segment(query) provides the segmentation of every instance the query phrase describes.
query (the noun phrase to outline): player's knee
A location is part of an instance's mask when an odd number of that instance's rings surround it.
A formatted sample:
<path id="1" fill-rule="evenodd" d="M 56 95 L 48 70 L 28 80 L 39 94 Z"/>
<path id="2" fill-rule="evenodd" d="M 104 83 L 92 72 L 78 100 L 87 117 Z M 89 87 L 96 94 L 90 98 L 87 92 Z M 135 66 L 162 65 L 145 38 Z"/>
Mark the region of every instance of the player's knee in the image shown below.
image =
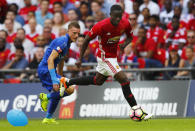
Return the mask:
<path id="1" fill-rule="evenodd" d="M 103 85 L 104 81 L 103 82 L 101 81 L 96 81 L 96 85 L 100 86 Z"/>
<path id="2" fill-rule="evenodd" d="M 66 89 L 66 92 L 69 94 L 67 95 L 71 95 L 74 91 L 74 90 L 73 86 L 70 86 L 70 87 Z"/>
<path id="3" fill-rule="evenodd" d="M 121 84 L 123 85 L 124 84 L 126 85 L 131 83 L 130 82 L 128 79 L 123 79 L 125 80 L 121 80 L 120 83 Z"/>

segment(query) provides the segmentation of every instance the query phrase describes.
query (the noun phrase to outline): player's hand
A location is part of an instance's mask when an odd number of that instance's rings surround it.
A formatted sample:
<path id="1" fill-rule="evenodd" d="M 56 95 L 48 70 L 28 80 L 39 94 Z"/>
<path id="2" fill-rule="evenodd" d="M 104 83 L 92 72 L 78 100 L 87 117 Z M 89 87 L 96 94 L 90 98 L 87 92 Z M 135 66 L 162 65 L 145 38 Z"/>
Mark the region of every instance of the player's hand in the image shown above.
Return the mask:
<path id="1" fill-rule="evenodd" d="M 59 90 L 59 84 L 53 84 L 53 91 L 58 92 Z"/>
<path id="2" fill-rule="evenodd" d="M 119 47 L 121 51 L 123 51 L 125 47 L 124 44 L 120 44 Z"/>
<path id="3" fill-rule="evenodd" d="M 78 68 L 82 67 L 81 66 L 82 62 L 80 59 L 75 63 Z"/>

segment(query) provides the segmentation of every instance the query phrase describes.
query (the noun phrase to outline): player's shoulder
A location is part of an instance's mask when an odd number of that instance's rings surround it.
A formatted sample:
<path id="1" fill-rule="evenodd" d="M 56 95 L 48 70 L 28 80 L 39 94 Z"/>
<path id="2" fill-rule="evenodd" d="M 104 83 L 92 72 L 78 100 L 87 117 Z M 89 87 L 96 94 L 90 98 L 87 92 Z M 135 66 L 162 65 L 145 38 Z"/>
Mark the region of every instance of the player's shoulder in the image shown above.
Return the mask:
<path id="1" fill-rule="evenodd" d="M 122 18 L 120 22 L 122 24 L 129 24 L 130 26 L 130 23 L 128 19 L 126 18 Z"/>
<path id="2" fill-rule="evenodd" d="M 105 26 L 109 24 L 110 22 L 110 18 L 106 18 L 106 19 L 100 21 L 95 24 L 97 26 Z"/>
<path id="3" fill-rule="evenodd" d="M 61 36 L 55 39 L 54 38 L 54 42 L 60 43 L 63 42 L 67 42 L 69 38 L 66 34 L 65 36 Z"/>

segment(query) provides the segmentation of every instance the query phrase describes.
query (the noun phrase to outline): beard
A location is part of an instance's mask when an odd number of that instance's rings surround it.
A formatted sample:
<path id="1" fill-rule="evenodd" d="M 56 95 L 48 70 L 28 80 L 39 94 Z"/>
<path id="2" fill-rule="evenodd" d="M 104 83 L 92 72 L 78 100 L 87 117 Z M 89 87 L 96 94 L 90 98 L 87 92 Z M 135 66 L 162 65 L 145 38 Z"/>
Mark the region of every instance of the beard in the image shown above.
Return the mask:
<path id="1" fill-rule="evenodd" d="M 0 52 L 1 52 L 5 50 L 5 45 L 2 47 L 0 47 Z"/>

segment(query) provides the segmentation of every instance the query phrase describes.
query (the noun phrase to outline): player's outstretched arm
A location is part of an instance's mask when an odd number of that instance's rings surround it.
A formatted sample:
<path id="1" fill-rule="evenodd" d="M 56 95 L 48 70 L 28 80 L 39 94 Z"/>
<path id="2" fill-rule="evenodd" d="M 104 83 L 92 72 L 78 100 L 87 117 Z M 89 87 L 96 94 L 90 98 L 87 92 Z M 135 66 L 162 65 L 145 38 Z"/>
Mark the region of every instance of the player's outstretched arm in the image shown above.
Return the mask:
<path id="1" fill-rule="evenodd" d="M 80 57 L 77 63 L 76 62 L 77 67 L 80 67 L 81 65 L 83 56 L 86 50 L 91 39 L 87 34 L 86 36 L 83 43 L 81 47 L 80 53 Z"/>
<path id="2" fill-rule="evenodd" d="M 59 81 L 56 76 L 56 73 L 54 67 L 54 61 L 58 56 L 59 55 L 57 51 L 56 50 L 52 50 L 52 52 L 49 57 L 47 63 L 48 61 L 48 67 L 49 71 L 52 81 L 53 85 L 53 89 L 54 91 L 58 91 L 59 89 Z"/>

